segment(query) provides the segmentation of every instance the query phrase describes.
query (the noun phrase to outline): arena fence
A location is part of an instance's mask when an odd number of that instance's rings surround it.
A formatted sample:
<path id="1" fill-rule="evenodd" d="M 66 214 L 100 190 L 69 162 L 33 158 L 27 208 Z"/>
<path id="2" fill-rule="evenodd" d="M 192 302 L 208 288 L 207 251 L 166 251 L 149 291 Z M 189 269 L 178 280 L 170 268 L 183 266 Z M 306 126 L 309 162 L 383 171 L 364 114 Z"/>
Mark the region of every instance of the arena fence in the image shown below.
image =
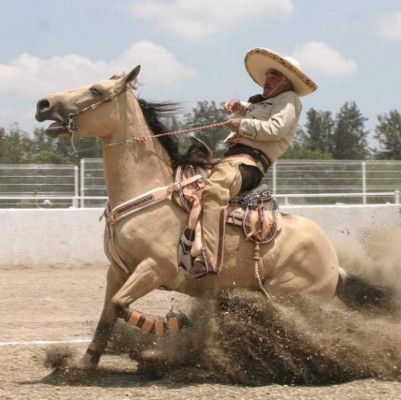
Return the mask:
<path id="1" fill-rule="evenodd" d="M 264 179 L 281 205 L 372 204 L 400 204 L 401 174 L 401 161 L 379 161 L 297 160 L 281 160 L 270 169 Z M 107 199 L 107 192 L 105 186 L 102 159 L 82 159 L 80 165 L 36 164 L 0 165 L 0 208 L 35 208 L 40 207 L 71 208 L 84 208 L 103 207 Z"/>
<path id="2" fill-rule="evenodd" d="M 78 207 L 79 189 L 79 167 L 72 165 L 46 164 L 4 164 L 0 166 L 0 208 L 26 208 L 49 207 L 65 208 L 68 207 Z"/>

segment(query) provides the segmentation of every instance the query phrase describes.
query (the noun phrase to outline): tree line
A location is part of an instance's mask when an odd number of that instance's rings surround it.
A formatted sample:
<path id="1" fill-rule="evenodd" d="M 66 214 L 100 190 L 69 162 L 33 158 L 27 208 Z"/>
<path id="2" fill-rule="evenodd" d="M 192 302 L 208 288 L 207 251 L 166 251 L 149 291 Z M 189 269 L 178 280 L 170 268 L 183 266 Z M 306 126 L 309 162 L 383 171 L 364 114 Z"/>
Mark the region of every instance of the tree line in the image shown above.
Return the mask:
<path id="1" fill-rule="evenodd" d="M 370 133 L 365 126 L 367 119 L 362 114 L 355 102 L 346 102 L 336 114 L 312 108 L 306 111 L 306 122 L 298 127 L 297 135 L 289 148 L 282 158 L 293 159 L 319 159 L 352 160 L 372 159 L 385 160 L 401 160 L 401 113 L 395 109 L 385 114 L 377 115 L 377 120 L 372 137 L 376 140 L 378 147 L 371 148 L 367 140 Z M 0 128 L 0 164 L 19 164 L 23 163 L 40 164 L 78 164 L 81 158 L 99 158 L 103 155 L 100 143 L 95 138 L 82 138 L 74 140 L 65 136 L 54 139 L 47 136 L 44 128 L 37 128 L 31 133 L 22 131 L 16 123 L 8 128 Z M 222 121 L 228 118 L 223 109 L 223 103 L 218 105 L 213 101 L 199 101 L 192 111 L 186 113 L 181 117 L 170 118 L 164 121 L 168 130 L 175 130 L 202 126 Z M 215 157 L 221 156 L 224 151 L 223 141 L 228 133 L 226 126 L 198 132 L 195 134 L 213 149 Z"/>

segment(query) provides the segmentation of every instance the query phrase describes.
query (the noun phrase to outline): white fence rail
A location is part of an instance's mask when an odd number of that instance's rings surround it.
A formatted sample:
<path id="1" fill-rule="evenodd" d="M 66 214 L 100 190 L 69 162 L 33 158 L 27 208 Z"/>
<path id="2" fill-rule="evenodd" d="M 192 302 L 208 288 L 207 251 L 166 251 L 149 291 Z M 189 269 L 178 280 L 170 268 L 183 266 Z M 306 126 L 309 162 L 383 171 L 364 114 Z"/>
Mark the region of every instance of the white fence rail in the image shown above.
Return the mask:
<path id="1" fill-rule="evenodd" d="M 0 167 L 0 208 L 32 208 L 53 206 L 62 208 L 69 207 L 78 207 L 77 198 L 79 195 L 79 167 L 72 165 L 46 164 L 2 164 Z"/>
<path id="2" fill-rule="evenodd" d="M 274 195 L 282 205 L 373 204 L 400 204 L 401 176 L 401 161 L 344 161 L 322 160 L 282 160 L 271 168 L 264 181 L 270 186 Z M 82 159 L 79 167 L 72 165 L 48 165 L 36 164 L 0 165 L 0 208 L 33 208 L 44 207 L 67 208 L 84 208 L 103 207 L 107 197 L 101 159 Z"/>

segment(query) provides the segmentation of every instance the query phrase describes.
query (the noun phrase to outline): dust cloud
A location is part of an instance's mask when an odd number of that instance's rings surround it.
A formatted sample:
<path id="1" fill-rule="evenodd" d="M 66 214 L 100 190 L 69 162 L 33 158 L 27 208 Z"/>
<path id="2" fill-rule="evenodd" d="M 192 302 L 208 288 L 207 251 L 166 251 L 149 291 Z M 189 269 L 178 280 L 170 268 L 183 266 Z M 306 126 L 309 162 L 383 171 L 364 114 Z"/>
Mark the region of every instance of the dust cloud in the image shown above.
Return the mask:
<path id="1" fill-rule="evenodd" d="M 341 266 L 351 273 L 364 276 L 370 280 L 376 283 L 391 287 L 401 292 L 401 227 L 398 227 L 390 229 L 367 233 L 364 237 L 360 246 L 356 247 L 345 246 L 337 247 L 337 251 Z"/>
<path id="2" fill-rule="evenodd" d="M 171 334 L 159 339 L 139 332 L 122 324 L 118 324 L 108 351 L 114 353 L 129 353 L 138 363 L 136 372 L 172 382 L 209 382 L 255 386 L 270 384 L 324 385 L 369 378 L 396 381 L 401 381 L 401 325 L 399 315 L 372 315 L 349 309 L 337 299 L 327 305 L 302 296 L 281 298 L 275 297 L 271 303 L 261 293 L 237 289 L 223 294 L 215 301 L 202 300 L 196 301 L 190 316 L 195 324 L 178 334 Z M 401 290 L 400 258 L 401 254 L 401 228 L 366 237 L 361 249 L 338 249 L 341 265 L 349 272 L 362 275 L 375 283 L 392 287 L 397 295 Z"/>

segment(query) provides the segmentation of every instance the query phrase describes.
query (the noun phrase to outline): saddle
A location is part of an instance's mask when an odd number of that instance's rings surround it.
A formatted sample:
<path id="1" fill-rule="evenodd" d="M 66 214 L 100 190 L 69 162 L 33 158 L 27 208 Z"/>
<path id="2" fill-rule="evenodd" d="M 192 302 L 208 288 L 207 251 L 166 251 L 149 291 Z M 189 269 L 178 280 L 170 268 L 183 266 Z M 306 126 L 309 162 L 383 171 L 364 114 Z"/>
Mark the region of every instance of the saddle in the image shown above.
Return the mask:
<path id="1" fill-rule="evenodd" d="M 271 192 L 266 184 L 262 184 L 251 191 L 239 195 L 231 200 L 228 207 L 226 223 L 242 227 L 246 240 L 251 240 L 262 244 L 267 243 L 274 239 L 281 228 L 281 217 L 278 204 L 271 194 Z M 201 211 L 201 202 L 202 192 L 205 186 L 204 180 L 209 176 L 210 171 L 193 166 L 180 166 L 176 172 L 176 182 L 180 182 L 193 176 L 201 174 L 202 178 L 195 182 L 182 188 L 173 194 L 173 196 L 177 204 L 189 213 L 189 218 L 187 227 L 185 227 L 181 237 L 179 248 L 179 263 L 186 269 L 190 266 L 193 258 L 200 254 L 201 247 L 202 249 L 200 226 L 198 222 Z"/>
<path id="2" fill-rule="evenodd" d="M 281 227 L 281 221 L 278 203 L 272 196 L 271 191 L 266 184 L 262 184 L 250 191 L 240 195 L 231 200 L 228 208 L 227 217 L 227 223 L 242 226 L 246 238 L 263 244 L 269 242 L 274 238 Z"/>

